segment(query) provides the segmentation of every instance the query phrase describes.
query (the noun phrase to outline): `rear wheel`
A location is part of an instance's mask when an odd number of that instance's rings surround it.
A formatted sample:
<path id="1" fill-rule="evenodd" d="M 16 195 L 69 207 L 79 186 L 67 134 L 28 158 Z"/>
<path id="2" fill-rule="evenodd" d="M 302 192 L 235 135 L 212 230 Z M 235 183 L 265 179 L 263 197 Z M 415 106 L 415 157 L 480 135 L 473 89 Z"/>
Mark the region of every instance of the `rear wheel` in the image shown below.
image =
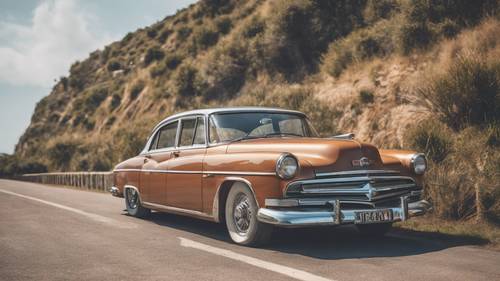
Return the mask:
<path id="1" fill-rule="evenodd" d="M 141 218 L 147 217 L 150 213 L 151 210 L 143 207 L 141 205 L 139 194 L 136 189 L 132 188 L 126 188 L 125 195 L 125 199 L 126 209 L 129 215 L 136 217 Z"/>
<path id="2" fill-rule="evenodd" d="M 392 226 L 392 223 L 380 223 L 376 224 L 362 224 L 356 225 L 358 230 L 362 236 L 371 237 L 381 237 L 391 230 Z"/>
<path id="3" fill-rule="evenodd" d="M 258 207 L 253 195 L 249 188 L 244 183 L 235 183 L 232 187 L 228 195 L 225 208 L 226 225 L 231 238 L 235 243 L 250 246 L 256 246 L 264 244 L 271 238 L 273 227 L 270 225 L 259 222 L 257 218 Z"/>

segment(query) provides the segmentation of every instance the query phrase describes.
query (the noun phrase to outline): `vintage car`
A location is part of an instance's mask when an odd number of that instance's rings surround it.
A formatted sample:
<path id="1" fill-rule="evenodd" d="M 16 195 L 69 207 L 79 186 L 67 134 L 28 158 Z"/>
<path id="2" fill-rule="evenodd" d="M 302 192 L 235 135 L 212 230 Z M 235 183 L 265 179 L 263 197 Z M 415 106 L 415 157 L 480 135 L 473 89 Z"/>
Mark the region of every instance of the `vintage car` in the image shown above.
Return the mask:
<path id="1" fill-rule="evenodd" d="M 421 199 L 422 191 L 422 177 L 426 169 L 426 160 L 424 155 L 411 151 L 378 149 L 372 145 L 354 140 L 352 134 L 321 138 L 303 113 L 290 110 L 255 107 L 236 108 L 205 109 L 185 112 L 164 119 L 153 130 L 144 148 L 140 154 L 117 165 L 114 171 L 114 185 L 110 191 L 115 196 L 124 197 L 128 214 L 137 217 L 145 217 L 152 210 L 186 215 L 226 224 L 231 239 L 236 243 L 246 245 L 256 245 L 266 242 L 270 237 L 274 226 L 289 227 L 331 226 L 349 224 L 355 224 L 362 235 L 383 235 L 389 230 L 393 222 L 404 221 L 411 217 L 424 214 L 430 207 L 429 203 Z"/>

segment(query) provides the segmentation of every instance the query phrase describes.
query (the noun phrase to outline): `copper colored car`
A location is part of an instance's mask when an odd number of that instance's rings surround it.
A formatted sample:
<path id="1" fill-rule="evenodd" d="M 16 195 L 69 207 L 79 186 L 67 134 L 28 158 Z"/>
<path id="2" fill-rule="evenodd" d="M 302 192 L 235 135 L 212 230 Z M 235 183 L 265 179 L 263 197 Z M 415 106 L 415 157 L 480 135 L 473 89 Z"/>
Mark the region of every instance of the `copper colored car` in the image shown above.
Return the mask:
<path id="1" fill-rule="evenodd" d="M 111 189 L 112 195 L 125 198 L 126 208 L 130 216 L 145 217 L 153 210 L 186 215 L 217 222 L 225 222 L 231 239 L 238 244 L 257 245 L 266 242 L 270 237 L 274 227 L 301 227 L 355 224 L 363 235 L 383 235 L 389 230 L 393 222 L 402 221 L 425 213 L 430 207 L 429 203 L 421 199 L 422 191 L 422 177 L 426 169 L 426 161 L 424 155 L 411 151 L 378 149 L 372 145 L 354 140 L 351 134 L 322 138 L 317 133 L 306 116 L 302 112 L 273 108 L 245 107 L 195 110 L 174 115 L 163 120 L 155 127 L 140 154 L 117 165 L 114 171 L 114 185 Z"/>

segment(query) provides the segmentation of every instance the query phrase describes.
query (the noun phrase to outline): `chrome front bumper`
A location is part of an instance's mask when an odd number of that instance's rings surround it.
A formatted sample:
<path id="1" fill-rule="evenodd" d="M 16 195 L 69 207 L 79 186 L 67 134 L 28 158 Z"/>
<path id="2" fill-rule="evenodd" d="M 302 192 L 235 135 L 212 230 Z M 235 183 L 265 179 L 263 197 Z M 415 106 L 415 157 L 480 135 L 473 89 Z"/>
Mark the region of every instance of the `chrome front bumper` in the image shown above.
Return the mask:
<path id="1" fill-rule="evenodd" d="M 366 211 L 373 211 L 378 209 L 368 209 L 362 210 L 358 209 L 354 210 L 342 210 L 340 207 L 342 203 L 338 200 L 328 202 L 332 206 L 331 210 L 319 211 L 301 211 L 277 209 L 260 208 L 258 212 L 258 220 L 261 222 L 286 227 L 301 227 L 310 226 L 331 225 L 352 224 L 356 223 L 356 213 Z M 400 206 L 379 209 L 388 209 L 392 210 L 392 220 L 387 222 L 404 221 L 411 217 L 423 215 L 431 209 L 431 204 L 424 200 L 408 203 L 407 197 L 400 197 Z"/>

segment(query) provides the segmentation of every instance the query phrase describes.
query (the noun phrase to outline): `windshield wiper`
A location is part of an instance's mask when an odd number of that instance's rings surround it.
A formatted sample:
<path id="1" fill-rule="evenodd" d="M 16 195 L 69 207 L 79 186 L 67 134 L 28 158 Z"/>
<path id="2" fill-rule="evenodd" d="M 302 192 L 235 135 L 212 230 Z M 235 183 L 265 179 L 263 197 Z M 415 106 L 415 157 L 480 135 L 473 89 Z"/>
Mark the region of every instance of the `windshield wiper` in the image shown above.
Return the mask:
<path id="1" fill-rule="evenodd" d="M 228 140 L 228 144 L 235 142 L 241 141 L 244 140 L 253 139 L 262 138 L 266 136 L 251 136 L 247 134 L 247 135 L 233 139 L 229 141 Z"/>
<path id="2" fill-rule="evenodd" d="M 272 136 L 284 136 L 288 135 L 293 136 L 304 137 L 301 135 L 292 133 L 274 132 L 275 133 L 270 133 L 261 135 L 251 136 L 248 134 L 244 136 L 236 138 L 232 140 L 228 141 L 228 144 L 244 140 L 252 139 L 265 138 Z"/>

